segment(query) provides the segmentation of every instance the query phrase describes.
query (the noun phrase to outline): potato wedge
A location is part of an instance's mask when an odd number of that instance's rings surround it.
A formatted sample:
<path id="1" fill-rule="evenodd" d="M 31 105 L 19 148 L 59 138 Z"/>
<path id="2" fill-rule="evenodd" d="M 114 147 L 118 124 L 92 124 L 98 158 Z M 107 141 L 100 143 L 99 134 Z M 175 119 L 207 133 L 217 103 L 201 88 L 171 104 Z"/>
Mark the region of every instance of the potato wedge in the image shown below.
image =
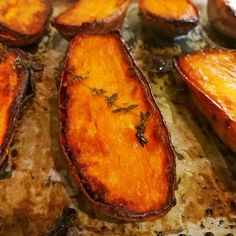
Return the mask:
<path id="1" fill-rule="evenodd" d="M 9 49 L 7 52 L 0 51 L 0 165 L 2 164 L 6 157 L 14 132 L 18 116 L 23 105 L 26 100 L 34 94 L 34 78 L 31 72 L 30 65 L 26 63 L 25 56 L 20 50 Z"/>
<path id="2" fill-rule="evenodd" d="M 170 0 L 139 0 L 139 4 L 140 14 L 146 25 L 150 26 L 153 29 L 161 36 L 166 37 L 173 37 L 187 34 L 187 33 L 197 25 L 199 20 L 199 16 L 198 9 L 194 6 L 192 2 L 188 0 L 180 0 L 176 1 Z"/>
<path id="3" fill-rule="evenodd" d="M 128 51 L 122 42 L 119 33 L 114 32 L 103 34 L 85 34 L 77 36 L 70 45 L 64 64 L 63 71 L 61 75 L 60 86 L 59 118 L 60 122 L 60 138 L 64 153 L 70 169 L 82 192 L 92 205 L 104 213 L 116 218 L 127 220 L 141 220 L 153 218 L 160 216 L 169 210 L 175 202 L 174 194 L 175 184 L 175 158 L 171 147 L 169 135 L 159 110 L 153 99 L 150 88 L 146 80 L 131 58 Z"/>
<path id="4" fill-rule="evenodd" d="M 208 0 L 208 4 L 207 8 L 208 18 L 212 26 L 215 30 L 221 34 L 228 36 L 229 38 L 236 39 L 236 1 L 234 0 Z"/>
<path id="5" fill-rule="evenodd" d="M 193 54 L 181 57 L 176 64 L 177 69 L 183 78 L 188 84 L 194 100 L 200 110 L 210 123 L 219 136 L 229 148 L 236 152 L 236 65 L 236 52 L 224 49 L 212 49 L 194 53 Z"/>
<path id="6" fill-rule="evenodd" d="M 9 0 L 5 1 L 0 1 L 0 41 L 10 45 L 22 46 L 26 45 L 31 44 L 36 41 L 44 34 L 47 29 L 52 9 L 50 0 Z"/>
<path id="7" fill-rule="evenodd" d="M 110 1 L 102 0 L 78 0 L 73 4 L 71 5 L 69 9 L 59 15 L 52 23 L 53 27 L 54 25 L 64 38 L 70 39 L 79 33 L 92 31 L 93 32 L 101 33 L 108 32 L 112 30 L 119 29 L 123 23 L 124 18 L 129 4 L 129 0 L 108 0 Z"/>

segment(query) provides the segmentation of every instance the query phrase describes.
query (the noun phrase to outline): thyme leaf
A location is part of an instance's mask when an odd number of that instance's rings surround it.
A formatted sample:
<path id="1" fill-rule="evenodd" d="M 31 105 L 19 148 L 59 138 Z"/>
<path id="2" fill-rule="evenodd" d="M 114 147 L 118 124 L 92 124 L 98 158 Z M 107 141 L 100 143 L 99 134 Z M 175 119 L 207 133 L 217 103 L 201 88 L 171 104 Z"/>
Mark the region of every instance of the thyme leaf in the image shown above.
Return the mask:
<path id="1" fill-rule="evenodd" d="M 91 88 L 93 95 L 102 95 L 106 93 L 106 91 L 102 89 L 92 88 Z"/>
<path id="2" fill-rule="evenodd" d="M 149 116 L 150 118 L 150 113 L 148 110 L 145 114 L 141 112 L 140 115 L 140 123 L 137 127 L 136 125 L 136 137 L 138 141 L 142 146 L 143 148 L 148 142 L 148 141 L 146 137 L 144 136 L 146 128 L 146 124 L 148 120 Z"/>
<path id="3" fill-rule="evenodd" d="M 114 113 L 118 113 L 123 111 L 125 109 L 123 108 L 119 108 L 112 111 Z"/>
<path id="4" fill-rule="evenodd" d="M 107 97 L 107 101 L 109 108 L 110 106 L 111 108 L 117 99 L 118 95 L 116 92 L 115 94 L 111 95 L 113 96 Z"/>
<path id="5" fill-rule="evenodd" d="M 128 107 L 124 108 L 126 113 L 127 112 L 128 112 L 136 108 L 137 107 L 139 106 L 136 104 L 132 104 L 134 105 L 129 105 Z"/>
<path id="6" fill-rule="evenodd" d="M 128 107 L 121 107 L 112 111 L 113 113 L 124 112 L 126 113 L 131 111 L 137 107 L 139 106 L 136 104 L 131 104 L 133 105 L 129 105 Z"/>
<path id="7" fill-rule="evenodd" d="M 77 83 L 78 81 L 82 81 L 86 79 L 88 77 L 80 75 L 77 75 L 73 77 L 71 81 L 73 82 L 71 83 Z"/>

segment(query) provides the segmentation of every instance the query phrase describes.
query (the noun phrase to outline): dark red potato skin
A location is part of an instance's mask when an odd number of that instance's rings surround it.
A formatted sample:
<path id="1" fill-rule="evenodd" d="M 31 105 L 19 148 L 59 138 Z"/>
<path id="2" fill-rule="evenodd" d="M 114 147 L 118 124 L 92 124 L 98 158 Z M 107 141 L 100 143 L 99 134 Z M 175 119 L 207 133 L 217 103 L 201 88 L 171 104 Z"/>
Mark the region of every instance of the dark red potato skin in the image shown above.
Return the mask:
<path id="1" fill-rule="evenodd" d="M 207 10 L 209 22 L 210 22 L 214 30 L 221 34 L 222 35 L 227 36 L 227 37 L 232 39 L 236 39 L 236 12 L 228 5 L 222 0 L 208 0 Z"/>

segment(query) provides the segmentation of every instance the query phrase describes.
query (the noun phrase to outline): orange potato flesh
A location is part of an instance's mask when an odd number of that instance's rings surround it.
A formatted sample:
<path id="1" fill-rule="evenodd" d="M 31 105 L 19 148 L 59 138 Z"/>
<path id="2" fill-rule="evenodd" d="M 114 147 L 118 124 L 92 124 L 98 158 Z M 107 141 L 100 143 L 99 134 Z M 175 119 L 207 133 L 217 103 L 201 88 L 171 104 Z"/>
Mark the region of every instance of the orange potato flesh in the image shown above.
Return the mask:
<path id="1" fill-rule="evenodd" d="M 86 22 L 91 22 L 95 20 L 102 20 L 110 16 L 116 12 L 125 2 L 128 2 L 125 0 L 111 0 L 107 1 L 103 0 L 79 0 L 74 4 L 65 12 L 60 15 L 57 20 L 60 24 L 78 26 Z"/>
<path id="2" fill-rule="evenodd" d="M 6 60 L 2 63 L 0 63 L 0 148 L 3 144 L 3 142 L 6 136 L 9 122 L 10 118 L 11 112 L 10 113 L 14 101 L 15 101 L 17 94 L 16 92 L 19 86 L 20 82 L 19 78 L 16 71 L 12 70 L 14 59 L 15 61 L 15 55 L 10 53 Z"/>
<path id="3" fill-rule="evenodd" d="M 192 4 L 190 4 L 189 0 L 174 0 L 176 1 L 170 0 L 163 0 L 165 1 L 157 0 L 140 0 L 140 4 L 141 4 L 143 9 L 163 18 L 169 19 L 182 20 L 187 20 L 190 18 L 196 17 L 196 11 Z"/>
<path id="4" fill-rule="evenodd" d="M 33 42 L 37 40 L 46 30 L 51 12 L 51 3 L 47 0 L 9 0 L 5 1 L 0 1 L 0 40 L 8 44 L 19 45 L 25 45 Z"/>
<path id="5" fill-rule="evenodd" d="M 236 52 L 227 50 L 211 50 L 209 51 L 201 52 L 186 56 L 179 59 L 178 65 L 184 78 L 189 85 L 191 90 L 192 90 L 194 99 L 200 109 L 210 122 L 223 141 L 234 151 L 236 151 L 236 78 Z"/>
<path id="6" fill-rule="evenodd" d="M 101 195 L 103 204 L 111 206 L 124 208 L 130 215 L 122 216 L 119 212 L 115 212 L 118 218 L 131 218 L 143 214 L 157 215 L 173 204 L 173 188 L 174 158 L 167 132 L 159 112 L 152 98 L 149 90 L 138 76 L 137 72 L 131 74 L 129 69 L 133 66 L 117 34 L 108 34 L 106 35 L 84 35 L 75 39 L 72 44 L 68 53 L 66 68 L 74 68 L 74 74 L 87 78 L 82 82 L 73 82 L 74 76 L 65 72 L 62 82 L 67 84 L 66 92 L 68 99 L 65 105 L 66 111 L 65 139 L 77 164 L 81 169 L 83 177 L 92 192 Z M 109 107 L 104 96 L 94 95 L 89 88 L 103 88 L 107 97 L 117 93 L 117 105 L 122 106 L 133 104 L 139 105 L 131 112 L 112 113 L 117 107 Z M 151 115 L 147 123 L 145 135 L 149 143 L 143 148 L 136 138 L 136 127 L 140 122 L 139 113 L 149 111 Z M 104 212 L 113 215 L 109 210 Z"/>

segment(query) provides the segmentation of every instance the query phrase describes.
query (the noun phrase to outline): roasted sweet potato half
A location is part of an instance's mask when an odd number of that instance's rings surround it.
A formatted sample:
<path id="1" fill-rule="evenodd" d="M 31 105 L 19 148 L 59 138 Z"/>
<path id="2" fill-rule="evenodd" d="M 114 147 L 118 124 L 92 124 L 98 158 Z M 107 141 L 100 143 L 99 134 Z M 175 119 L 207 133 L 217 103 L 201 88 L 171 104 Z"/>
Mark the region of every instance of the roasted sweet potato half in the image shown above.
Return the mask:
<path id="1" fill-rule="evenodd" d="M 6 157 L 14 132 L 18 116 L 23 105 L 26 100 L 34 94 L 34 78 L 28 62 L 26 62 L 25 56 L 22 52 L 18 50 L 14 50 L 10 49 L 9 51 L 0 51 L 0 165 L 2 164 Z"/>
<path id="2" fill-rule="evenodd" d="M 219 136 L 225 143 L 230 148 L 236 153 L 236 65 L 236 52 L 234 51 L 219 49 L 208 50 L 199 52 L 179 58 L 178 62 L 176 64 L 177 69 L 183 78 L 188 84 L 193 96 L 193 98 L 200 110 L 208 120 Z"/>
<path id="3" fill-rule="evenodd" d="M 50 0 L 0 0 L 0 41 L 10 45 L 22 46 L 26 45 L 31 44 L 39 39 L 45 32 L 48 26 L 50 16 L 52 10 Z"/>
<path id="4" fill-rule="evenodd" d="M 140 14 L 146 25 L 150 26 L 153 29 L 161 36 L 166 37 L 173 37 L 182 35 L 186 34 L 197 25 L 199 20 L 199 16 L 198 9 L 194 6 L 192 2 L 188 0 L 180 0 L 176 1 L 170 0 L 139 0 L 139 4 Z"/>
<path id="5" fill-rule="evenodd" d="M 175 202 L 174 194 L 175 182 L 175 158 L 171 147 L 169 135 L 159 110 L 153 99 L 148 83 L 133 61 L 122 41 L 118 32 L 104 34 L 85 34 L 76 37 L 70 45 L 65 61 L 60 83 L 60 101 L 59 105 L 60 137 L 65 156 L 71 171 L 84 195 L 96 208 L 113 217 L 128 220 L 141 220 L 159 217 L 172 207 Z"/>
<path id="6" fill-rule="evenodd" d="M 214 29 L 221 34 L 228 36 L 229 38 L 236 39 L 236 1 L 234 0 L 208 0 L 207 13 L 208 11 L 208 17 L 211 24 Z"/>
<path id="7" fill-rule="evenodd" d="M 64 38 L 70 39 L 79 33 L 86 32 L 94 32 L 101 33 L 108 32 L 112 30 L 119 29 L 123 22 L 129 4 L 129 0 L 78 0 L 71 5 L 69 9 L 59 15 L 52 23 L 53 27 L 54 25 Z"/>

